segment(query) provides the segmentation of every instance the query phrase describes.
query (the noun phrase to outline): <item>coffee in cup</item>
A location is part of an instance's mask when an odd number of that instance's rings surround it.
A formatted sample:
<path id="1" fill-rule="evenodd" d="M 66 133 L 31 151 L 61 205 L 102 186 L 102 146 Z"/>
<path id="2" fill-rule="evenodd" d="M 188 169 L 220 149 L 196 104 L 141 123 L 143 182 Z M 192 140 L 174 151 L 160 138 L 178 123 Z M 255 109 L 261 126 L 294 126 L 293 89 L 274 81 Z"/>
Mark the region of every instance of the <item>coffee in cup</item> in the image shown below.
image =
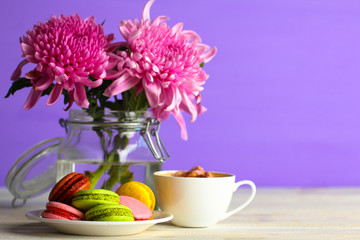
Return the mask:
<path id="1" fill-rule="evenodd" d="M 252 181 L 246 180 L 235 182 L 235 175 L 227 173 L 209 172 L 212 177 L 181 177 L 177 176 L 177 171 L 159 171 L 154 173 L 155 195 L 161 210 L 172 213 L 175 217 L 170 221 L 175 225 L 185 227 L 207 227 L 215 224 L 219 221 L 223 220 L 244 208 L 252 201 L 256 193 L 256 186 Z M 251 188 L 251 193 L 248 199 L 241 205 L 232 210 L 227 211 L 232 199 L 232 195 L 239 187 L 248 184 Z"/>

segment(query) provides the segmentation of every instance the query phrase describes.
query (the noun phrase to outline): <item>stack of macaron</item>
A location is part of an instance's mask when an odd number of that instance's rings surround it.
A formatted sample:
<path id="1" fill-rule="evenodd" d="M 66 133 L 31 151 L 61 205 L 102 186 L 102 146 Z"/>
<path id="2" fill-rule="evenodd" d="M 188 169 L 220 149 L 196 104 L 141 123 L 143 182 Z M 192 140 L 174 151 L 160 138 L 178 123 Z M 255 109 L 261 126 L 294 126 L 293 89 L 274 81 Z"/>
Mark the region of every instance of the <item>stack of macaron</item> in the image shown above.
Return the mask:
<path id="1" fill-rule="evenodd" d="M 46 205 L 46 210 L 44 210 L 41 216 L 45 218 L 65 220 L 78 220 L 101 221 L 134 221 L 147 220 L 151 218 L 155 203 L 155 198 L 151 189 L 146 185 L 140 182 L 132 181 L 126 183 L 120 186 L 115 192 L 103 189 L 90 189 L 90 182 L 88 177 L 81 173 L 72 172 L 64 177 L 54 186 L 49 195 L 49 201 Z"/>

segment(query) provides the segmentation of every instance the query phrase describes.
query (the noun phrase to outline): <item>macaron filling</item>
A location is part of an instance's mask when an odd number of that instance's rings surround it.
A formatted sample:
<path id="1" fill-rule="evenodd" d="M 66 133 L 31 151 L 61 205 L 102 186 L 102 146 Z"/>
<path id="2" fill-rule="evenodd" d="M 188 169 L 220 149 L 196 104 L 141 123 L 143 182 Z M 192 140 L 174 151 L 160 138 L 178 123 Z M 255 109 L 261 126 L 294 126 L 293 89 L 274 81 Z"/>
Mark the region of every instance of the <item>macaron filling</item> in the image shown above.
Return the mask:
<path id="1" fill-rule="evenodd" d="M 94 221 L 134 221 L 134 218 L 131 212 L 130 208 L 127 207 L 122 205 L 99 205 L 91 209 L 86 212 L 85 217 L 87 220 Z"/>
<path id="2" fill-rule="evenodd" d="M 87 200 L 99 200 L 113 202 L 119 202 L 119 197 L 117 196 L 105 194 L 90 194 L 88 195 L 79 195 L 74 197 L 72 201 Z"/>
<path id="3" fill-rule="evenodd" d="M 74 172 L 67 175 L 56 184 L 50 193 L 49 197 L 49 201 L 54 201 L 66 203 L 70 203 L 72 198 L 75 194 L 77 191 L 87 189 L 91 186 L 90 185 L 89 178 L 84 175 L 79 173 Z"/>
<path id="4" fill-rule="evenodd" d="M 100 205 L 119 204 L 119 196 L 115 193 L 109 190 L 99 189 L 89 189 L 87 190 L 78 191 L 72 200 L 71 205 L 78 209 L 79 209 L 85 212 L 85 211 L 98 205 Z"/>
<path id="5" fill-rule="evenodd" d="M 82 220 L 85 218 L 84 214 L 80 211 L 68 205 L 59 202 L 55 202 L 51 201 L 53 202 L 48 202 L 46 205 L 46 210 L 43 211 L 41 215 L 44 218 L 56 219 L 69 220 Z"/>
<path id="6" fill-rule="evenodd" d="M 75 182 L 69 186 L 67 190 L 59 197 L 59 201 L 62 202 L 71 202 L 72 197 L 74 196 L 77 191 L 85 189 L 87 189 L 82 186 L 88 182 L 88 178 L 86 177 L 80 179 L 76 182 Z"/>
<path id="7" fill-rule="evenodd" d="M 64 219 L 75 220 L 81 220 L 81 218 L 77 215 L 67 211 L 61 209 L 55 208 L 49 208 L 42 213 L 45 213 L 51 214 L 64 218 Z"/>

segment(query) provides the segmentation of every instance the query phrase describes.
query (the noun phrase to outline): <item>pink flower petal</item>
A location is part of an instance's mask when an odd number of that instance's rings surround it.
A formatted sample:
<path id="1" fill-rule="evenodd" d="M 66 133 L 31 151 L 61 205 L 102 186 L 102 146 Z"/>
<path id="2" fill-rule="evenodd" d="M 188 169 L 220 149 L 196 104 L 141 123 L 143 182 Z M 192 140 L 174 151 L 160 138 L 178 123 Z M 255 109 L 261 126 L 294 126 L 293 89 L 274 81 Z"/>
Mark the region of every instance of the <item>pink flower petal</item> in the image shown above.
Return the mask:
<path id="1" fill-rule="evenodd" d="M 200 43 L 198 43 L 196 48 L 198 52 L 198 55 L 202 55 L 202 54 L 210 49 L 210 47 L 208 45 Z"/>
<path id="2" fill-rule="evenodd" d="M 172 27 L 172 30 L 175 32 L 181 32 L 183 27 L 183 23 L 178 23 Z"/>
<path id="3" fill-rule="evenodd" d="M 201 105 L 197 105 L 197 107 L 198 115 L 199 115 L 207 111 L 207 108 Z"/>
<path id="4" fill-rule="evenodd" d="M 37 61 L 34 55 L 27 55 L 25 56 L 27 61 L 29 62 L 36 63 Z"/>
<path id="5" fill-rule="evenodd" d="M 120 77 L 126 70 L 119 71 L 113 70 L 109 70 L 108 72 L 107 70 L 107 74 L 105 78 L 103 79 L 116 79 Z"/>
<path id="6" fill-rule="evenodd" d="M 142 83 L 138 83 L 135 87 L 136 89 L 135 98 L 140 94 L 143 89 L 142 85 L 140 84 Z"/>
<path id="7" fill-rule="evenodd" d="M 210 61 L 216 54 L 217 53 L 217 49 L 218 48 L 214 47 L 213 48 L 201 56 L 202 60 L 203 58 L 204 63 L 206 63 Z"/>
<path id="8" fill-rule="evenodd" d="M 126 39 L 127 41 L 130 32 L 128 28 L 127 27 L 127 21 L 121 21 L 119 28 L 120 33 L 121 33 L 125 40 Z"/>
<path id="9" fill-rule="evenodd" d="M 143 10 L 142 17 L 140 21 L 136 19 L 133 21 L 129 20 L 121 22 L 119 29 L 126 41 L 131 52 L 114 50 L 109 55 L 109 60 L 117 62 L 116 66 L 111 62 L 112 68 L 106 69 L 108 76 L 117 76 L 116 72 L 123 74 L 117 79 L 116 79 L 106 91 L 105 95 L 110 96 L 123 91 L 129 88 L 122 86 L 130 83 L 132 78 L 136 79 L 134 87 L 137 95 L 143 89 L 155 117 L 162 120 L 173 114 L 180 125 L 182 137 L 186 140 L 187 136 L 185 122 L 182 115 L 183 111 L 188 112 L 192 117 L 191 121 L 195 121 L 198 114 L 202 113 L 206 109 L 200 105 L 201 101 L 200 93 L 203 89 L 203 85 L 208 77 L 204 70 L 200 67 L 202 63 L 210 61 L 216 53 L 216 48 L 210 49 L 210 47 L 201 43 L 201 38 L 196 32 L 189 30 L 184 31 L 182 22 L 177 24 L 171 28 L 165 23 L 169 19 L 165 16 L 159 16 L 150 22 L 150 8 L 155 0 L 150 0 L 146 4 Z M 116 54 L 117 58 L 111 55 Z"/>
<path id="10" fill-rule="evenodd" d="M 93 81 L 88 78 L 83 78 L 83 84 L 91 88 L 95 88 L 99 86 L 104 82 L 102 81 L 104 80 L 100 79 Z"/>
<path id="11" fill-rule="evenodd" d="M 142 81 L 148 101 L 150 105 L 150 107 L 155 108 L 157 107 L 159 103 L 158 101 L 160 97 L 161 89 L 161 88 L 158 84 L 146 81 Z"/>
<path id="12" fill-rule="evenodd" d="M 106 70 L 108 71 L 112 69 L 117 65 L 117 61 L 115 60 L 109 60 L 109 62 L 105 69 Z"/>
<path id="13" fill-rule="evenodd" d="M 53 105 L 59 98 L 62 92 L 63 88 L 64 87 L 60 84 L 55 84 L 55 86 L 54 87 L 50 93 L 50 94 L 47 100 L 46 105 L 49 106 Z"/>
<path id="14" fill-rule="evenodd" d="M 11 77 L 11 80 L 16 80 L 20 78 L 23 66 L 27 64 L 29 62 L 25 59 L 23 60 L 22 60 L 14 71 Z"/>
<path id="15" fill-rule="evenodd" d="M 132 59 L 137 62 L 142 59 L 142 54 L 138 52 L 136 52 L 132 54 Z"/>
<path id="16" fill-rule="evenodd" d="M 196 42 L 201 42 L 201 38 L 200 37 L 196 32 L 189 30 L 184 30 L 186 31 L 182 31 L 183 36 L 187 38 L 186 39 L 189 41 Z"/>
<path id="17" fill-rule="evenodd" d="M 127 59 L 126 61 L 125 59 L 125 65 L 126 63 L 127 67 L 131 69 L 132 68 L 136 68 L 137 66 L 136 62 L 135 62 L 131 60 Z"/>
<path id="18" fill-rule="evenodd" d="M 69 76 L 65 74 L 62 74 L 58 76 L 58 78 L 60 82 L 58 82 L 64 84 L 68 82 L 69 78 Z"/>
<path id="19" fill-rule="evenodd" d="M 38 101 L 39 100 L 41 96 L 43 91 L 39 90 L 35 90 L 35 88 L 32 88 L 24 105 L 24 109 L 28 110 L 35 106 Z"/>
<path id="20" fill-rule="evenodd" d="M 84 81 L 83 77 L 93 76 L 98 79 L 102 79 L 106 76 L 106 72 L 110 56 L 107 51 L 109 47 L 114 48 L 122 44 L 110 45 L 114 38 L 114 34 L 105 35 L 102 24 L 96 24 L 94 17 L 89 17 L 82 21 L 78 13 L 70 16 L 61 15 L 57 17 L 53 15 L 44 23 L 40 22 L 31 29 L 20 40 L 21 49 L 26 60 L 22 61 L 13 73 L 12 78 L 15 79 L 20 78 L 22 66 L 28 62 L 36 63 L 35 71 L 38 74 L 30 73 L 33 85 L 40 91 L 47 89 L 54 80 L 66 90 L 70 93 L 74 88 L 74 83 L 77 84 L 76 90 L 71 93 L 76 101 L 82 107 L 88 106 L 88 102 L 84 93 L 84 82 L 94 87 L 99 85 L 102 81 Z M 59 92 L 59 86 L 57 86 L 51 91 L 52 96 L 48 100 L 47 104 L 50 105 L 56 102 Z M 35 97 L 39 97 L 32 91 L 25 107 L 29 108 L 33 106 Z M 111 67 L 117 66 L 113 64 Z"/>
<path id="21" fill-rule="evenodd" d="M 70 90 L 74 89 L 74 83 L 75 81 L 71 78 L 69 77 L 67 81 L 62 82 L 63 84 L 64 89 L 68 91 L 70 91 Z"/>
<path id="22" fill-rule="evenodd" d="M 69 95 L 69 101 L 68 106 L 63 110 L 68 111 L 70 109 L 73 104 L 74 100 L 74 89 L 71 89 L 73 90 L 68 91 Z"/>
<path id="23" fill-rule="evenodd" d="M 33 86 L 37 88 L 39 90 L 44 90 L 48 88 L 52 83 L 53 81 L 53 79 L 50 79 L 49 76 L 45 74 L 46 75 L 44 75 L 38 79 L 36 80 L 32 80 L 32 82 Z"/>
<path id="24" fill-rule="evenodd" d="M 177 114 L 180 112 L 180 108 L 179 107 L 182 100 L 181 94 L 178 88 L 169 88 L 169 90 L 167 91 L 162 91 L 168 96 L 165 96 L 165 105 L 169 105 L 163 110 L 169 112 L 174 112 L 172 113 Z"/>
<path id="25" fill-rule="evenodd" d="M 156 26 L 160 24 L 162 22 L 168 21 L 169 19 L 168 17 L 164 16 L 160 16 L 156 17 L 152 22 L 151 25 L 155 25 Z"/>
<path id="26" fill-rule="evenodd" d="M 55 75 L 60 75 L 65 73 L 65 69 L 61 67 L 57 66 L 55 66 L 54 71 Z"/>
<path id="27" fill-rule="evenodd" d="M 181 92 L 182 99 L 183 109 L 192 115 L 191 123 L 192 122 L 194 122 L 196 120 L 197 116 L 197 111 L 196 107 L 195 107 L 193 102 L 189 99 L 188 95 L 184 92 Z"/>
<path id="28" fill-rule="evenodd" d="M 143 10 L 142 17 L 143 20 L 146 21 L 150 21 L 150 9 L 155 0 L 151 0 L 147 2 Z"/>
<path id="29" fill-rule="evenodd" d="M 26 44 L 28 43 L 22 42 L 21 45 L 21 49 L 25 56 L 26 55 L 34 55 L 35 53 L 35 48 L 33 46 Z"/>
<path id="30" fill-rule="evenodd" d="M 89 106 L 89 102 L 88 102 L 84 86 L 80 83 L 75 83 L 74 99 L 77 105 L 83 108 L 87 108 Z"/>
<path id="31" fill-rule="evenodd" d="M 181 131 L 181 136 L 183 140 L 187 140 L 188 138 L 186 127 L 186 124 L 183 117 L 181 113 L 180 113 L 176 115 L 175 114 L 175 118 L 180 127 Z"/>
<path id="32" fill-rule="evenodd" d="M 176 94 L 174 92 L 173 88 L 167 88 L 169 89 L 165 90 L 162 92 L 164 96 L 164 103 L 162 103 L 168 106 L 163 110 L 169 112 L 173 110 L 176 106 L 177 103 L 176 98 Z"/>
<path id="33" fill-rule="evenodd" d="M 104 68 L 99 68 L 95 70 L 91 75 L 96 78 L 99 79 L 104 79 L 102 78 L 106 77 L 106 72 Z"/>
<path id="34" fill-rule="evenodd" d="M 139 81 L 139 79 L 130 75 L 128 72 L 125 72 L 122 76 L 117 79 L 105 90 L 104 95 L 108 97 L 114 96 L 121 93 L 122 92 L 126 91 L 131 88 L 135 86 Z"/>
<path id="35" fill-rule="evenodd" d="M 142 31 L 141 30 L 137 30 L 135 31 L 134 31 L 129 34 L 128 41 L 130 44 L 136 40 L 141 35 Z"/>
<path id="36" fill-rule="evenodd" d="M 108 48 L 107 47 L 107 51 L 108 55 L 113 55 L 117 56 L 111 52 L 113 52 L 118 49 L 118 48 L 122 46 L 126 46 L 128 44 L 125 42 L 118 42 L 110 44 Z"/>
<path id="37" fill-rule="evenodd" d="M 153 76 L 148 72 L 146 72 L 145 76 L 148 81 L 150 82 L 154 82 Z"/>
<path id="38" fill-rule="evenodd" d="M 199 106 L 201 103 L 202 98 L 200 93 L 196 95 L 195 98 L 196 101 Z"/>
<path id="39" fill-rule="evenodd" d="M 91 16 L 89 17 L 85 19 L 84 18 L 84 22 L 89 21 L 95 21 L 95 17 L 93 16 Z M 79 15 L 79 17 L 80 17 L 80 16 Z"/>

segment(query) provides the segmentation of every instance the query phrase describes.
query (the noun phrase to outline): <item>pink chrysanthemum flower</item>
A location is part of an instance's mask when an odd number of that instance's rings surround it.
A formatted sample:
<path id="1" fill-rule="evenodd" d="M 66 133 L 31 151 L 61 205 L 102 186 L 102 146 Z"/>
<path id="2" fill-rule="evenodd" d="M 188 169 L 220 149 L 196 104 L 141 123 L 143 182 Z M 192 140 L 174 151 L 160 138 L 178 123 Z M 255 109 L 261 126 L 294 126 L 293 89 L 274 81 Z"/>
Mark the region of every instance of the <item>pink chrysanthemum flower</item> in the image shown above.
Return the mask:
<path id="1" fill-rule="evenodd" d="M 109 64 L 106 79 L 116 79 L 106 90 L 104 94 L 107 96 L 114 96 L 131 88 L 135 87 L 138 93 L 144 89 L 149 103 L 156 118 L 160 120 L 167 118 L 171 112 L 175 117 L 181 128 L 181 134 L 183 139 L 187 139 L 187 135 L 185 123 L 182 114 L 182 110 L 192 115 L 191 121 L 195 121 L 198 115 L 205 111 L 204 107 L 200 105 L 201 101 L 201 97 L 200 93 L 203 89 L 202 85 L 204 84 L 208 76 L 202 69 L 201 65 L 211 60 L 216 53 L 216 48 L 209 49 L 210 47 L 201 43 L 201 39 L 195 32 L 182 30 L 183 24 L 179 23 L 171 28 L 164 22 L 169 19 L 164 16 L 159 16 L 150 22 L 150 8 L 155 0 L 150 0 L 145 6 L 142 15 L 141 21 L 135 20 L 122 21 L 119 28 L 121 33 L 125 39 L 127 43 L 115 43 L 108 49 L 116 54 L 110 54 Z M 127 46 L 132 51 L 119 51 L 120 46 Z"/>
<path id="2" fill-rule="evenodd" d="M 96 25 L 94 16 L 82 20 L 77 13 L 69 17 L 62 15 L 58 18 L 53 15 L 45 24 L 40 22 L 31 30 L 27 31 L 27 36 L 20 37 L 21 49 L 25 58 L 19 65 L 14 72 L 11 79 L 16 80 L 20 77 L 22 67 L 29 62 L 37 64 L 36 68 L 25 75 L 26 78 L 30 79 L 33 86 L 24 106 L 25 109 L 31 109 L 37 102 L 43 93 L 55 80 L 55 84 L 51 91 L 46 104 L 50 106 L 54 104 L 60 96 L 63 89 L 67 90 L 69 94 L 69 104 L 67 109 L 70 108 L 74 100 L 78 106 L 85 108 L 88 107 L 89 103 L 86 96 L 84 85 L 93 88 L 102 84 L 102 80 L 106 75 L 105 69 L 108 64 L 107 48 L 113 39 L 113 34 L 105 36 L 102 25 Z M 92 76 L 99 80 L 93 81 L 88 76 Z"/>

